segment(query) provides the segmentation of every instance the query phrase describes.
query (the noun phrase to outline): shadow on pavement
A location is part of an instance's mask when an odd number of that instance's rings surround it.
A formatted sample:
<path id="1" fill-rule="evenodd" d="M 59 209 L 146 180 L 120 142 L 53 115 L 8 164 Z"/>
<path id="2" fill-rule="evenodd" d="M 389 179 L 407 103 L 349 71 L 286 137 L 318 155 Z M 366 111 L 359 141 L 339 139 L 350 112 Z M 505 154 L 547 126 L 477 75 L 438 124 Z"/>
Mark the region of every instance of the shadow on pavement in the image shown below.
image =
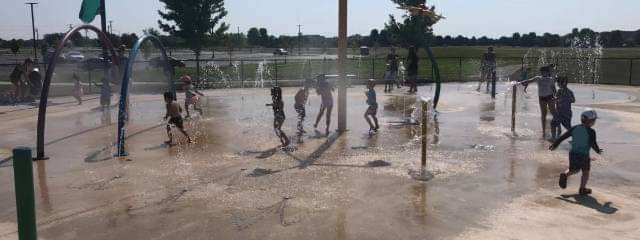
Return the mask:
<path id="1" fill-rule="evenodd" d="M 591 208 L 599 212 L 607 214 L 615 214 L 619 209 L 611 206 L 612 202 L 606 202 L 602 204 L 598 202 L 598 200 L 593 197 L 589 195 L 571 194 L 573 195 L 561 195 L 561 197 L 555 197 L 558 199 L 569 203 L 581 205 L 585 207 Z"/>

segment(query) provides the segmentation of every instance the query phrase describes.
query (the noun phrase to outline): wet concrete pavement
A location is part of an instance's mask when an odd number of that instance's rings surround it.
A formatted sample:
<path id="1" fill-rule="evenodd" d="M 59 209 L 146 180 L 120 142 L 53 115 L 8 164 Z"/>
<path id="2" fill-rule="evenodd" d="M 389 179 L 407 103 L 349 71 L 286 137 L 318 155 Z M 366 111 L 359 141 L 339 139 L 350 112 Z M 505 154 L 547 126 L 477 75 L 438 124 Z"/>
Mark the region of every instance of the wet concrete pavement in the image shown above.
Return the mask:
<path id="1" fill-rule="evenodd" d="M 378 134 L 371 135 L 362 116 L 366 108 L 363 86 L 349 88 L 348 132 L 340 135 L 334 131 L 327 137 L 312 130 L 321 99 L 312 92 L 308 107 L 304 142 L 291 151 L 281 151 L 272 128 L 273 114 L 264 104 L 270 101 L 269 89 L 235 89 L 207 91 L 204 101 L 205 113 L 186 122 L 188 131 L 194 134 L 196 143 L 187 145 L 181 136 L 178 145 L 169 148 L 163 144 L 166 137 L 162 120 L 164 106 L 160 95 L 136 95 L 132 97 L 132 110 L 127 142 L 128 158 L 113 158 L 117 110 L 101 111 L 93 99 L 78 107 L 62 98 L 52 100 L 61 103 L 49 108 L 45 152 L 52 159 L 34 163 L 39 237 L 43 239 L 440 239 L 462 238 L 467 239 L 528 239 L 574 233 L 590 238 L 601 236 L 631 239 L 638 235 L 640 208 L 640 169 L 636 157 L 640 152 L 640 114 L 624 108 L 636 104 L 639 88 L 571 85 L 578 99 L 574 109 L 574 125 L 584 107 L 596 107 L 601 117 L 595 127 L 599 141 L 607 153 L 594 163 L 590 185 L 595 190 L 591 198 L 572 196 L 577 190 L 578 176 L 571 179 L 567 190 L 557 188 L 557 174 L 567 166 L 568 143 L 553 153 L 546 150 L 549 143 L 541 138 L 535 85 L 529 87 L 528 94 L 518 93 L 518 122 L 515 136 L 510 130 L 511 98 L 507 85 L 500 85 L 496 100 L 474 90 L 477 84 L 444 84 L 439 111 L 429 126 L 428 168 L 436 177 L 429 182 L 418 182 L 408 175 L 420 167 L 419 126 L 405 123 L 416 103 L 416 97 L 399 90 L 386 95 L 378 85 L 379 116 L 382 127 Z M 0 147 L 5 152 L 18 145 L 34 146 L 35 140 L 36 109 L 3 110 Z M 16 239 L 15 204 L 11 161 L 3 161 L 0 170 L 0 239 Z M 284 88 L 284 99 L 287 118 L 283 130 L 291 137 L 295 136 L 296 115 L 292 105 L 296 88 Z M 432 96 L 433 86 L 421 86 L 418 95 Z M 337 112 L 334 108 L 332 130 L 337 126 Z M 325 129 L 322 120 L 319 129 Z"/>

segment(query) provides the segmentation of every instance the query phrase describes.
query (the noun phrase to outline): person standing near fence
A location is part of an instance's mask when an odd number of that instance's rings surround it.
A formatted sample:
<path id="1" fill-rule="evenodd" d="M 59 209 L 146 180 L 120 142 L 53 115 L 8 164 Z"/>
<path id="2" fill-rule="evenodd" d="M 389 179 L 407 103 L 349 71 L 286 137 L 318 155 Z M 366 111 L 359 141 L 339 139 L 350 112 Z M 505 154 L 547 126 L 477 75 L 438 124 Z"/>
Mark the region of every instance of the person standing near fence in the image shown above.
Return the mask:
<path id="1" fill-rule="evenodd" d="M 481 78 L 479 84 L 476 91 L 480 91 L 482 85 L 486 80 L 486 91 L 488 92 L 489 91 L 491 82 L 495 76 L 496 72 L 497 63 L 496 62 L 496 56 L 494 52 L 494 48 L 493 47 L 489 47 L 487 53 L 484 53 L 481 60 Z"/>
<path id="2" fill-rule="evenodd" d="M 25 73 L 26 67 L 25 69 L 25 64 L 19 64 L 14 67 L 14 68 L 10 75 L 10 80 L 11 82 L 14 86 L 14 92 L 12 97 L 12 101 L 17 102 L 21 101 L 23 97 L 23 88 L 24 84 L 23 80 L 23 76 Z"/>
<path id="3" fill-rule="evenodd" d="M 413 45 L 409 49 L 409 51 L 407 59 L 407 71 L 408 81 L 410 88 L 408 92 L 411 93 L 416 93 L 417 91 L 417 85 L 418 65 L 419 59 L 417 55 L 416 49 Z"/>
<path id="4" fill-rule="evenodd" d="M 30 91 L 29 90 L 30 95 L 30 99 L 34 100 L 39 98 L 41 92 L 42 86 L 42 75 L 39 70 L 38 68 L 33 68 L 33 69 L 28 75 L 28 83 Z"/>
<path id="5" fill-rule="evenodd" d="M 399 58 L 394 47 L 390 47 L 390 52 L 387 56 L 386 59 L 386 63 L 388 67 L 386 72 L 385 75 L 385 92 L 391 92 L 393 89 L 393 84 L 395 83 L 399 89 L 400 87 L 400 83 L 399 85 L 397 74 L 398 76 L 399 62 Z"/>

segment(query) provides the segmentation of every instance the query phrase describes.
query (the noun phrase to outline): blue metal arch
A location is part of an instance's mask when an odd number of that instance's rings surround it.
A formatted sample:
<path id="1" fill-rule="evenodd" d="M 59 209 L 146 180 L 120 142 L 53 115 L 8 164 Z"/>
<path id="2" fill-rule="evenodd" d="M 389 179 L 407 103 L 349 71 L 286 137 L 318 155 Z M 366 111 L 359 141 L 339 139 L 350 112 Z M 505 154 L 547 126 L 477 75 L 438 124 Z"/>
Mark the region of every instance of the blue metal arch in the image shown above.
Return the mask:
<path id="1" fill-rule="evenodd" d="M 156 47 L 160 49 L 164 62 L 164 67 L 165 71 L 169 72 L 168 83 L 169 90 L 175 97 L 175 87 L 173 81 L 174 70 L 170 63 L 164 47 L 160 40 L 154 36 L 145 34 L 134 45 L 130 53 L 121 84 L 121 92 L 119 104 L 118 126 L 117 133 L 118 137 L 117 144 L 118 151 L 116 156 L 126 156 L 125 146 L 126 130 L 125 126 L 128 116 L 128 103 L 129 89 L 132 70 L 133 65 L 142 45 L 147 41 L 154 43 Z"/>
<path id="2" fill-rule="evenodd" d="M 433 53 L 428 43 L 425 47 L 426 50 L 429 58 L 432 64 L 432 67 L 434 75 L 434 81 L 436 85 L 436 87 L 433 100 L 433 110 L 437 109 L 438 102 L 439 102 L 441 87 L 441 79 L 439 70 L 439 66 Z"/>
<path id="3" fill-rule="evenodd" d="M 46 73 L 43 83 L 39 105 L 39 109 L 37 127 L 37 149 L 36 160 L 42 160 L 47 159 L 44 152 L 44 145 L 46 113 L 51 80 L 59 57 L 65 45 L 73 35 L 81 30 L 90 30 L 96 33 L 105 47 L 111 52 L 112 61 L 115 66 L 119 66 L 119 60 L 111 43 L 104 32 L 92 25 L 85 24 L 76 27 L 69 31 L 59 43 L 48 67 Z"/>

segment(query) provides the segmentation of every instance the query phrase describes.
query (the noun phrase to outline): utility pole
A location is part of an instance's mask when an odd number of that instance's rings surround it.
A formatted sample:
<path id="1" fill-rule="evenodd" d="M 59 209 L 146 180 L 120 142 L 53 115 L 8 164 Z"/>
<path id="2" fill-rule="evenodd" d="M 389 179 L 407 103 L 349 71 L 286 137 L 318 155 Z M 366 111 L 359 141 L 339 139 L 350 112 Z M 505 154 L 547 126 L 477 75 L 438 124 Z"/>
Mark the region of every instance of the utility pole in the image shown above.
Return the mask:
<path id="1" fill-rule="evenodd" d="M 35 2 L 28 2 L 24 4 L 30 5 L 31 15 L 32 24 L 33 44 L 33 48 L 34 60 L 37 64 L 38 61 L 37 54 L 36 32 L 35 28 L 34 13 L 33 6 L 37 4 L 39 4 Z"/>
<path id="2" fill-rule="evenodd" d="M 344 133 L 347 129 L 347 120 L 346 116 L 347 110 L 347 101 L 346 103 L 347 92 L 346 85 L 347 87 L 346 69 L 345 65 L 347 60 L 346 58 L 347 42 L 347 6 L 348 8 L 347 0 L 339 0 L 339 15 L 338 48 L 338 66 L 337 66 L 339 74 L 338 102 L 338 132 Z"/>
<path id="3" fill-rule="evenodd" d="M 114 21 L 110 20 L 108 21 L 109 23 L 109 27 L 108 28 L 109 34 L 113 34 L 112 22 Z"/>
<path id="4" fill-rule="evenodd" d="M 297 25 L 298 27 L 298 54 L 300 57 L 301 53 L 301 45 L 302 39 L 301 26 L 303 26 L 299 24 Z"/>

